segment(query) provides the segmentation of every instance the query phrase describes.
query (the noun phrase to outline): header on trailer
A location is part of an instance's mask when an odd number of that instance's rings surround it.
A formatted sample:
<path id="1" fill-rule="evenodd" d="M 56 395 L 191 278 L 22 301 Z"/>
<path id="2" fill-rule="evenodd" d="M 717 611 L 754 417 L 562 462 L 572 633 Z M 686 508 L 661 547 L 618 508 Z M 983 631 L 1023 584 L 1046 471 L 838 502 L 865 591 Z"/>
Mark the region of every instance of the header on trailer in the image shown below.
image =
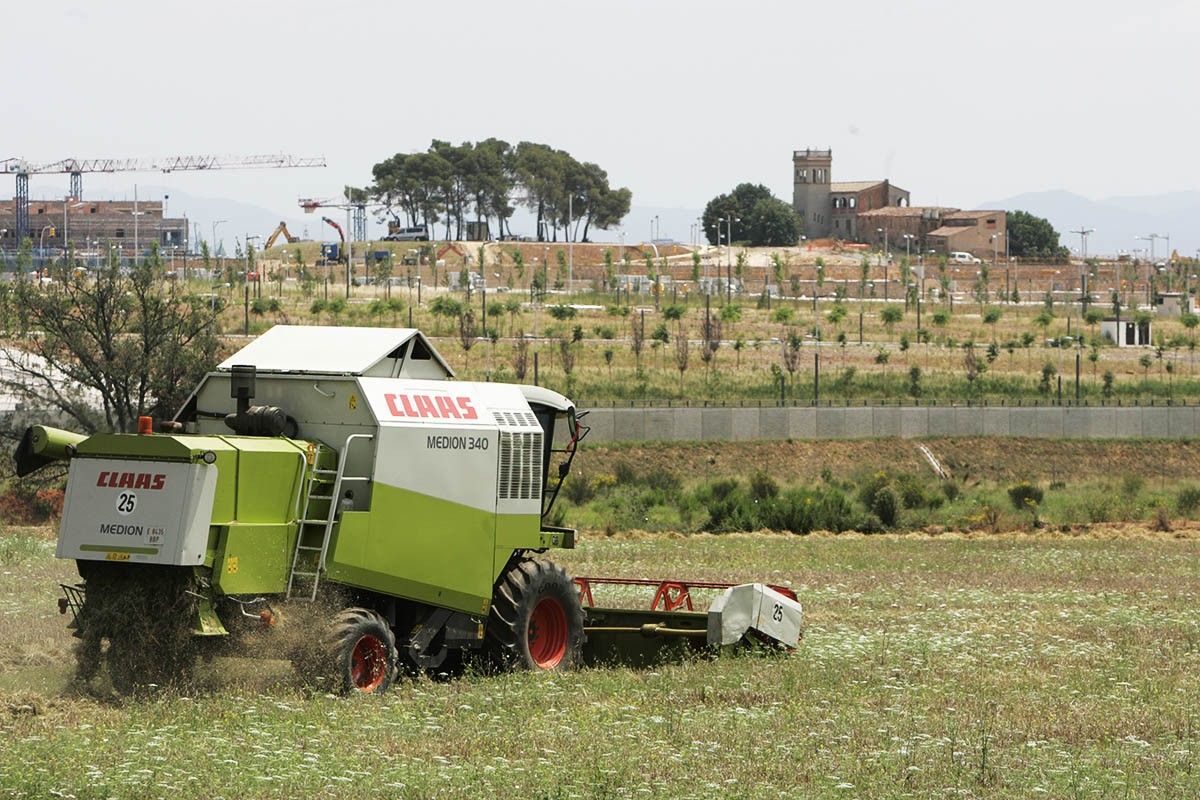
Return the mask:
<path id="1" fill-rule="evenodd" d="M 276 325 L 217 366 L 220 371 L 231 371 L 234 366 L 252 366 L 260 373 L 293 373 L 393 378 L 452 379 L 455 372 L 419 330 L 407 328 L 332 327 Z"/>

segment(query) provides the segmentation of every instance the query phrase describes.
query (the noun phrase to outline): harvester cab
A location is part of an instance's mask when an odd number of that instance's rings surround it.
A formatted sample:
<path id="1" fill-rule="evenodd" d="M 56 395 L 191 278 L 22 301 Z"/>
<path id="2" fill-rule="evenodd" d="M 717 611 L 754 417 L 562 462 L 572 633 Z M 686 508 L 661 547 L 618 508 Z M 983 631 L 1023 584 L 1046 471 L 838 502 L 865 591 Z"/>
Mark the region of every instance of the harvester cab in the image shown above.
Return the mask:
<path id="1" fill-rule="evenodd" d="M 23 475 L 56 460 L 69 460 L 68 483 L 56 554 L 76 561 L 83 582 L 66 588 L 62 608 L 73 613 L 82 676 L 89 677 L 102 659 L 119 691 L 185 677 L 198 649 L 217 653 L 251 636 L 270 636 L 280 628 L 312 627 L 312 637 L 281 637 L 294 664 L 312 675 L 330 676 L 337 690 L 371 692 L 386 689 L 403 661 L 418 669 L 447 670 L 471 654 L 495 666 L 558 670 L 600 654 L 620 653 L 626 639 L 726 644 L 738 625 L 725 606 L 747 621 L 734 640 L 750 634 L 794 645 L 801 617 L 798 603 L 769 587 L 740 588 L 713 620 L 692 610 L 690 589 L 723 588 L 713 584 L 659 586 L 666 604 L 644 613 L 595 608 L 591 589 L 613 580 L 572 577 L 542 555 L 549 549 L 574 547 L 575 531 L 546 522 L 586 428 L 570 399 L 542 387 L 461 381 L 419 330 L 276 326 L 225 361 L 203 379 L 174 419 L 153 431 L 145 418 L 138 434 L 82 435 L 36 426 L 28 431 L 16 454 Z M 759 616 L 766 599 L 779 606 Z"/>

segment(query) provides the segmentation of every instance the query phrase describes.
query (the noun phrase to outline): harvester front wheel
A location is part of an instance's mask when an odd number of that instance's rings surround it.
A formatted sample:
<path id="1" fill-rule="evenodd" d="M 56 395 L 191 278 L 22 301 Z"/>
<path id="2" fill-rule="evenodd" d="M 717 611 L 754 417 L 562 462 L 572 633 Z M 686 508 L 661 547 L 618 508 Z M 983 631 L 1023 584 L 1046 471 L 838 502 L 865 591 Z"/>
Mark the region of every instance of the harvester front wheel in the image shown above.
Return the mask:
<path id="1" fill-rule="evenodd" d="M 578 664 L 582 653 L 584 616 L 576 586 L 563 569 L 549 561 L 538 559 L 523 559 L 515 563 L 504 573 L 496 584 L 487 629 L 489 649 L 501 667 L 546 670 L 568 669 Z"/>
<path id="2" fill-rule="evenodd" d="M 381 693 L 389 688 L 396 673 L 398 656 L 394 635 L 386 621 L 376 612 L 362 608 L 348 608 L 339 613 L 331 628 L 330 645 L 333 658 L 335 687 L 342 693 Z"/>

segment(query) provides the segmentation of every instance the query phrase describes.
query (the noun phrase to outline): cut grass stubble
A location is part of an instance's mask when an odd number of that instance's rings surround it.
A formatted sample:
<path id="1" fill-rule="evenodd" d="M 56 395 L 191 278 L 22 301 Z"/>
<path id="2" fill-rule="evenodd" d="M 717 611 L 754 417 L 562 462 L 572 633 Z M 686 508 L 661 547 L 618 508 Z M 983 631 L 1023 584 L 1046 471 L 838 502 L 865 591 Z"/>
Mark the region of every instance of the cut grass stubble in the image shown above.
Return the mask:
<path id="1" fill-rule="evenodd" d="M 590 537 L 559 558 L 575 573 L 790 582 L 808 609 L 808 629 L 799 651 L 786 657 L 740 656 L 668 665 L 653 670 L 593 669 L 562 675 L 471 676 L 451 682 L 403 682 L 383 698 L 336 699 L 254 676 L 251 670 L 190 697 L 173 695 L 114 706 L 36 685 L 27 667 L 0 660 L 0 796 L 153 797 L 427 796 L 620 797 L 639 795 L 688 797 L 867 796 L 1195 796 L 1200 787 L 1195 761 L 1200 655 L 1200 540 L 1157 538 L 924 538 L 896 536 L 628 536 Z M 53 603 L 55 566 L 46 547 L 19 545 L 0 571 L 0 597 L 9 613 L 26 616 L 29 639 L 44 639 L 48 659 L 70 643 L 61 621 L 37 612 Z"/>

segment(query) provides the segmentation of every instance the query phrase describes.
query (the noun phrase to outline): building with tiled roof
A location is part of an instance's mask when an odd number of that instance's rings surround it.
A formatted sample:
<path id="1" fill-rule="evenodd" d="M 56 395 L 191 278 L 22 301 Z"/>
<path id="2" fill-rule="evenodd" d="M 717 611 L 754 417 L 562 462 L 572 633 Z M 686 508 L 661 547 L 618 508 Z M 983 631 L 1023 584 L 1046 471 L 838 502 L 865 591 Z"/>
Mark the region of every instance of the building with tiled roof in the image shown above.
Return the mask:
<path id="1" fill-rule="evenodd" d="M 933 251 L 942 253 L 967 252 L 982 258 L 1005 252 L 1006 214 L 1001 210 L 964 210 L 941 206 L 916 207 L 910 206 L 910 192 L 890 184 L 888 179 L 860 181 L 832 181 L 832 149 L 816 149 L 793 150 L 793 207 L 802 220 L 802 232 L 808 239 L 833 238 L 882 246 L 891 251 L 915 253 Z"/>
<path id="2" fill-rule="evenodd" d="M 793 151 L 794 185 L 793 206 L 802 221 L 802 231 L 808 239 L 831 237 L 848 240 L 858 240 L 860 236 L 859 215 L 864 212 L 882 208 L 908 206 L 910 193 L 891 184 L 888 179 L 864 181 L 832 182 L 832 149 L 818 150 L 810 149 Z"/>

